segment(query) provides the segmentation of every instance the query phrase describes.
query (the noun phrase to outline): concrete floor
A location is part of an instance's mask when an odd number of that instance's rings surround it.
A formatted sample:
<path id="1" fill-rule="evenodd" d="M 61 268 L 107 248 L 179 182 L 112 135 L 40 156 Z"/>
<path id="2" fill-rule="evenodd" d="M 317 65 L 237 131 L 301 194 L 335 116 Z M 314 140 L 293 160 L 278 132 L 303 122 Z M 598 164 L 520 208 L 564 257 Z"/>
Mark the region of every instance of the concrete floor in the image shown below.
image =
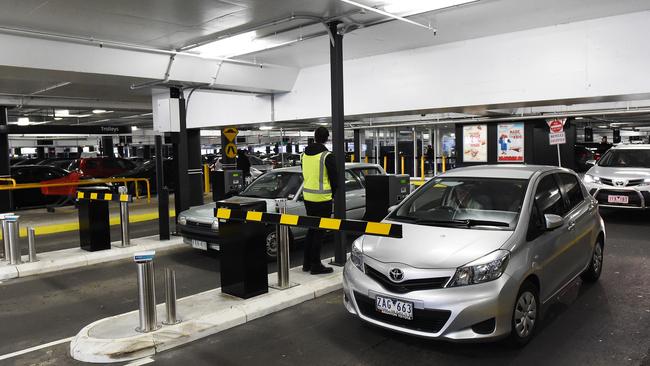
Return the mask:
<path id="1" fill-rule="evenodd" d="M 456 344 L 425 340 L 402 335 L 364 324 L 346 313 L 341 302 L 341 293 L 337 292 L 170 351 L 154 356 L 155 364 L 172 365 L 187 363 L 194 365 L 291 365 L 300 364 L 323 365 L 520 365 L 650 365 L 650 224 L 650 212 L 614 211 L 604 212 L 608 233 L 604 271 L 600 281 L 592 286 L 577 280 L 547 309 L 544 324 L 534 340 L 525 349 L 515 350 L 501 344 Z M 135 308 L 135 268 L 130 260 L 31 279 L 20 280 L 0 285 L 0 355 L 73 335 L 82 326 L 96 319 Z M 158 272 L 171 263 L 181 267 L 178 271 L 179 296 L 198 292 L 217 285 L 216 260 L 188 250 L 181 250 L 159 258 Z M 77 365 L 67 356 L 69 344 L 65 343 L 0 362 L 9 365 L 29 365 L 36 364 Z M 299 262 L 300 251 L 292 254 L 295 263 Z"/>

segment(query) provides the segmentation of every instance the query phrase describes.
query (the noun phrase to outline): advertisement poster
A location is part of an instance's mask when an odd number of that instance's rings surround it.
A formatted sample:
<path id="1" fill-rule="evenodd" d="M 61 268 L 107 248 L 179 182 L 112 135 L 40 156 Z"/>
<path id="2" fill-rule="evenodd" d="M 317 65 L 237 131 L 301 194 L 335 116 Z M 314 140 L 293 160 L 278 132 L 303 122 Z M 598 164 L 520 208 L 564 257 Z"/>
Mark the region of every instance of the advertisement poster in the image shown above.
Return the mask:
<path id="1" fill-rule="evenodd" d="M 463 127 L 463 162 L 487 162 L 487 125 L 468 125 Z"/>
<path id="2" fill-rule="evenodd" d="M 509 123 L 507 124 L 499 124 L 497 130 L 497 162 L 524 162 L 524 123 Z"/>

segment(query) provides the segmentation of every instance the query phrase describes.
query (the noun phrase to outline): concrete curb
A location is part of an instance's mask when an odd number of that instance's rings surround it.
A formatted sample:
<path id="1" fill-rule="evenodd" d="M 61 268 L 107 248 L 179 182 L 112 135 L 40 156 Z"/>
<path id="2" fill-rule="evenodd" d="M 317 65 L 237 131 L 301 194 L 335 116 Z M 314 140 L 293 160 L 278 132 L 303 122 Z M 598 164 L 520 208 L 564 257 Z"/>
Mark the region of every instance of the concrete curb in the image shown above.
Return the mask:
<path id="1" fill-rule="evenodd" d="M 103 319 L 84 327 L 70 343 L 70 354 L 74 359 L 86 362 L 101 363 L 124 362 L 155 355 L 157 353 L 180 346 L 296 305 L 342 288 L 342 268 L 335 268 L 334 274 L 314 276 L 302 273 L 301 267 L 291 269 L 291 281 L 300 285 L 282 291 L 270 289 L 268 293 L 246 300 L 235 298 L 221 293 L 220 288 L 214 289 L 178 300 L 178 315 L 183 321 L 179 324 L 168 326 L 163 325 L 160 329 L 144 334 L 133 331 L 138 322 L 138 313 L 135 311 Z M 158 318 L 164 317 L 164 304 L 157 305 Z M 276 282 L 277 274 L 269 274 L 269 283 Z"/>
<path id="2" fill-rule="evenodd" d="M 108 250 L 93 252 L 89 252 L 76 248 L 40 253 L 37 262 L 27 263 L 28 258 L 25 254 L 22 258 L 25 263 L 18 265 L 11 265 L 6 262 L 0 264 L 0 281 L 4 280 L 54 272 L 57 271 L 77 268 L 124 259 L 131 257 L 135 252 L 147 250 L 166 251 L 186 246 L 180 237 L 172 237 L 171 240 L 162 242 L 158 240 L 157 235 L 150 237 L 131 239 L 131 246 L 122 248 L 114 246 L 120 242 L 114 242 L 112 249 Z"/>

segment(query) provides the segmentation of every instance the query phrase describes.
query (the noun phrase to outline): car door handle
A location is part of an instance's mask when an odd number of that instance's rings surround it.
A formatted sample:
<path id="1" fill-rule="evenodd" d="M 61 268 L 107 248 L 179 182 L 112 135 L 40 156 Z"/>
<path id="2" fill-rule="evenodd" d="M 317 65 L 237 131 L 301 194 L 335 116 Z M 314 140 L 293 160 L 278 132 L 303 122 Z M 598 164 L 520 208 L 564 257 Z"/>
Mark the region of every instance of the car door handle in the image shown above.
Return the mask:
<path id="1" fill-rule="evenodd" d="M 570 231 L 574 230 L 576 225 L 575 222 L 570 222 L 568 225 L 568 230 Z"/>
<path id="2" fill-rule="evenodd" d="M 365 198 L 367 196 L 365 194 L 361 194 L 360 196 L 361 198 Z"/>

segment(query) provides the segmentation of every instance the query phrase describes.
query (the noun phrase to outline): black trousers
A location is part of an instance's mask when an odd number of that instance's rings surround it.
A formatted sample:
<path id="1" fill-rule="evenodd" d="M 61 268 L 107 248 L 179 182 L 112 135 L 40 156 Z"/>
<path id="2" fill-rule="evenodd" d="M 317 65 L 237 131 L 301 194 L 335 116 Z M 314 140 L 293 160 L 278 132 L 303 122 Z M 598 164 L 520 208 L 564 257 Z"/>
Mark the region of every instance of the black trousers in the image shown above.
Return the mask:
<path id="1" fill-rule="evenodd" d="M 321 266 L 321 248 L 325 231 L 321 230 L 309 229 L 305 241 L 304 256 L 303 265 L 307 266 L 316 267 Z M 307 215 L 309 216 L 324 217 L 328 218 L 331 217 L 332 211 L 332 201 L 316 202 L 304 201 Z"/>

